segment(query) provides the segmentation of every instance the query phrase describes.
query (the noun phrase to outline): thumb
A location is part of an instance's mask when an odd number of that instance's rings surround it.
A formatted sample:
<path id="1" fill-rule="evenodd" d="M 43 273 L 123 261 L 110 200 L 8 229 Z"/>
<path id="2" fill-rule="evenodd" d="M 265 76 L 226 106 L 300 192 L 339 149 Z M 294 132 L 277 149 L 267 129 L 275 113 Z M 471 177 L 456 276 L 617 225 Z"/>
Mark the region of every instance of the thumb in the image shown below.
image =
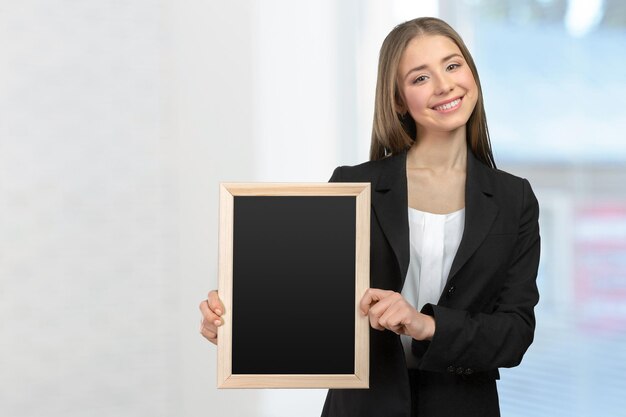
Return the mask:
<path id="1" fill-rule="evenodd" d="M 218 291 L 214 290 L 210 292 L 209 291 L 208 299 L 208 303 L 210 308 L 216 315 L 221 316 L 224 312 L 224 308 L 223 304 L 218 295 Z"/>

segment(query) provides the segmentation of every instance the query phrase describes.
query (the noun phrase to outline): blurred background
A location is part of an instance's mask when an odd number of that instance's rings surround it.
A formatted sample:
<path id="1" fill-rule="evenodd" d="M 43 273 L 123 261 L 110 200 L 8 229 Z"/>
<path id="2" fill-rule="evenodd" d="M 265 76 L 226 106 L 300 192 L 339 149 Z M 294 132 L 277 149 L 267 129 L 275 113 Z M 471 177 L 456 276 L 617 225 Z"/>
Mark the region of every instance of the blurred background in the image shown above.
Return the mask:
<path id="1" fill-rule="evenodd" d="M 519 368 L 503 371 L 499 386 L 503 416 L 626 416 L 626 88 L 626 3 L 620 0 L 329 0 L 145 1 L 0 0 L 0 415 L 13 417 L 40 416 L 258 416 L 265 417 L 318 416 L 325 396 L 324 390 L 216 390 L 216 349 L 198 335 L 200 301 L 217 285 L 217 202 L 219 181 L 326 181 L 335 166 L 363 162 L 368 154 L 378 50 L 384 37 L 396 24 L 420 16 L 440 16 L 460 32 L 474 55 L 483 86 L 495 156 L 500 168 L 530 179 L 540 201 L 543 248 L 539 280 L 541 293 L 536 339 Z"/>

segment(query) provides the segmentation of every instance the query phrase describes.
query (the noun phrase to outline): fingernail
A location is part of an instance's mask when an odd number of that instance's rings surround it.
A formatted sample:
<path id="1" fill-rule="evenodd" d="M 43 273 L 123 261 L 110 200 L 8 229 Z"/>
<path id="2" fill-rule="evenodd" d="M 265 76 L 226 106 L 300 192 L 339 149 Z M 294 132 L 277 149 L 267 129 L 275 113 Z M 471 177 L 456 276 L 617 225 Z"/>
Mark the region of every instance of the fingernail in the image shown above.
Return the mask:
<path id="1" fill-rule="evenodd" d="M 221 315 L 222 313 L 221 309 L 216 309 L 215 312 L 217 315 Z"/>
<path id="2" fill-rule="evenodd" d="M 221 320 L 215 320 L 214 323 L 216 326 L 220 326 L 222 324 Z"/>

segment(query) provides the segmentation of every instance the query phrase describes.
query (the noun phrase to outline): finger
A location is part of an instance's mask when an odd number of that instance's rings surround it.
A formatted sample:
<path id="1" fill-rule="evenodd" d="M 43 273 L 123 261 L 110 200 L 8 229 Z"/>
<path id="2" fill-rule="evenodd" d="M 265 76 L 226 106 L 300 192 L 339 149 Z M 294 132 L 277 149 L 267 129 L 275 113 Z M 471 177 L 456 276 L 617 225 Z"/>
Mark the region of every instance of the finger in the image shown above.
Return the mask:
<path id="1" fill-rule="evenodd" d="M 217 344 L 217 333 L 206 329 L 207 328 L 202 327 L 200 330 L 201 335 L 214 344 Z"/>
<path id="2" fill-rule="evenodd" d="M 384 314 L 384 312 L 388 309 L 393 305 L 400 302 L 404 302 L 404 299 L 400 293 L 390 291 L 388 295 L 370 307 L 370 314 L 374 314 L 380 317 Z"/>
<path id="3" fill-rule="evenodd" d="M 414 322 L 417 322 L 419 313 L 408 303 L 403 302 L 405 303 L 397 303 L 387 310 L 379 320 L 380 324 L 386 328 L 398 334 L 410 334 L 415 326 Z"/>
<path id="4" fill-rule="evenodd" d="M 380 330 L 384 330 L 385 326 L 381 324 L 380 319 L 386 310 L 386 307 L 380 308 L 379 303 L 376 304 L 369 310 L 368 315 L 371 326 L 375 329 Z"/>
<path id="5" fill-rule="evenodd" d="M 217 328 L 213 327 L 212 329 L 208 328 L 205 326 L 201 325 L 200 329 L 200 333 L 208 339 L 213 339 L 217 338 Z"/>
<path id="6" fill-rule="evenodd" d="M 385 330 L 385 328 L 379 324 L 378 317 L 379 316 L 376 316 L 369 314 L 369 319 L 370 325 L 373 329 L 381 331 Z"/>
<path id="7" fill-rule="evenodd" d="M 411 309 L 406 307 L 408 306 L 403 303 L 395 303 L 382 314 L 378 320 L 380 325 L 385 328 L 397 333 L 398 329 L 406 325 L 410 320 Z"/>
<path id="8" fill-rule="evenodd" d="M 390 294 L 371 307 L 369 312 L 370 316 L 376 317 L 378 326 L 397 332 L 398 328 L 405 324 L 394 321 L 390 321 L 390 318 L 395 317 L 399 314 L 403 317 L 409 317 L 414 310 L 413 308 L 400 293 L 392 292 Z"/>
<path id="9" fill-rule="evenodd" d="M 386 328 L 385 323 L 381 322 L 380 319 L 387 310 L 396 304 L 404 301 L 403 297 L 398 293 L 391 291 L 385 291 L 385 293 L 380 293 L 377 295 L 384 295 L 384 298 L 382 298 L 377 302 L 371 306 L 368 313 L 370 324 L 373 328 L 379 330 L 383 330 Z"/>
<path id="10" fill-rule="evenodd" d="M 219 316 L 210 308 L 207 299 L 201 302 L 199 307 L 202 314 L 204 320 L 208 323 L 212 323 L 216 326 L 219 326 L 223 324 L 223 319 Z"/>
<path id="11" fill-rule="evenodd" d="M 370 311 L 370 321 L 374 321 L 378 327 L 394 331 L 395 323 L 390 323 L 389 319 L 398 309 L 396 305 L 400 303 L 395 302 L 386 308 L 381 310 L 372 308 Z M 374 307 L 379 307 L 377 303 Z"/>
<path id="12" fill-rule="evenodd" d="M 222 301 L 219 299 L 218 292 L 215 290 L 209 292 L 208 296 L 208 300 L 209 306 L 218 316 L 221 316 L 224 312 L 225 310 Z"/>
<path id="13" fill-rule="evenodd" d="M 205 329 L 214 333 L 217 333 L 217 329 L 220 325 L 219 326 L 216 322 L 212 322 L 205 319 L 204 318 L 201 322 L 201 327 Z"/>
<path id="14" fill-rule="evenodd" d="M 399 324 L 397 325 L 392 325 L 388 323 L 384 326 L 383 326 L 385 329 L 393 332 L 399 335 L 405 333 L 404 331 L 405 327 L 404 326 Z"/>
<path id="15" fill-rule="evenodd" d="M 393 291 L 377 289 L 375 288 L 369 288 L 365 293 L 361 300 L 359 304 L 360 309 L 363 315 L 367 315 L 369 311 L 370 307 L 373 303 L 376 303 L 384 298 L 393 292 Z"/>
<path id="16" fill-rule="evenodd" d="M 200 333 L 208 339 L 215 339 L 217 336 L 218 331 L 218 327 L 215 323 L 211 322 L 208 321 L 203 318 L 201 321 L 200 326 Z"/>

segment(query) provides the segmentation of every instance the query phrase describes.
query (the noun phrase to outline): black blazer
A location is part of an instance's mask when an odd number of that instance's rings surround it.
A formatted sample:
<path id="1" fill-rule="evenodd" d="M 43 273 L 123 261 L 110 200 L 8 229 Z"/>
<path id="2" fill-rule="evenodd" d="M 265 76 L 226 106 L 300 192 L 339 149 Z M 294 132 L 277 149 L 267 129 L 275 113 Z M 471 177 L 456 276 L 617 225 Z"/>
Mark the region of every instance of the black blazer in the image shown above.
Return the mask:
<path id="1" fill-rule="evenodd" d="M 528 181 L 488 167 L 479 161 L 468 148 L 465 194 L 465 224 L 462 239 L 441 297 L 436 305 L 427 304 L 421 311 L 434 317 L 436 330 L 432 341 L 413 341 L 412 350 L 419 360 L 419 382 L 413 396 L 419 416 L 429 417 L 500 416 L 496 384 L 499 377 L 498 368 L 517 366 L 533 339 L 535 320 L 533 310 L 539 299 L 536 281 L 540 250 L 538 219 L 538 204 Z M 406 151 L 381 160 L 368 162 L 354 167 L 339 167 L 334 171 L 331 182 L 372 182 L 372 192 L 370 287 L 401 291 L 409 264 L 409 238 L 406 164 Z M 392 332 L 370 329 L 370 389 L 330 389 L 322 412 L 322 417 L 409 417 L 411 412 L 411 392 L 404 354 L 399 336 Z"/>

